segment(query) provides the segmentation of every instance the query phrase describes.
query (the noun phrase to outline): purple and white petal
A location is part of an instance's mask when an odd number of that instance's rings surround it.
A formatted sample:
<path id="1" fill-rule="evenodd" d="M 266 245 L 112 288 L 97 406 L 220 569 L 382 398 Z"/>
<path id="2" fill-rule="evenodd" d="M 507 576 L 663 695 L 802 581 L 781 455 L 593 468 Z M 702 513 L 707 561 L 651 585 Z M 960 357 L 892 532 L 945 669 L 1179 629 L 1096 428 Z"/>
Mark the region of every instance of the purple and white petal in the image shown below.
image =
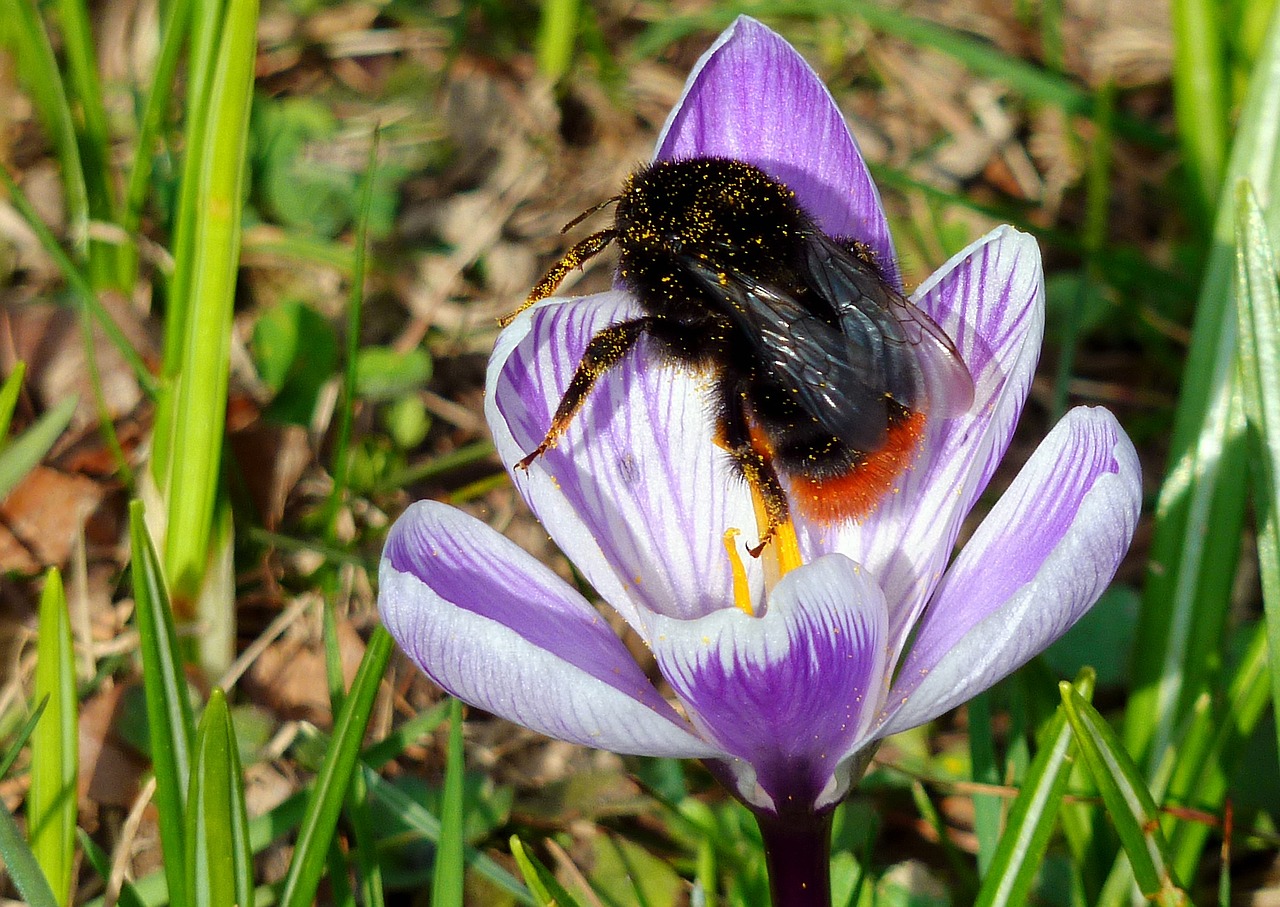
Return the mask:
<path id="1" fill-rule="evenodd" d="M 434 502 L 421 502 L 410 507 L 391 529 L 381 561 L 379 605 L 383 622 L 403 650 L 433 681 L 462 700 L 549 736 L 617 752 L 678 757 L 708 757 L 720 752 L 700 739 L 657 692 L 611 628 L 588 602 L 541 563 L 486 525 L 453 508 Z"/>
<path id="2" fill-rule="evenodd" d="M 839 550 L 865 565 L 876 577 L 891 604 L 890 649 L 898 652 L 943 572 L 962 523 L 1006 449 L 1029 390 L 1040 348 L 1044 321 L 1043 273 L 1038 247 L 1033 237 L 1002 226 L 966 248 L 935 273 L 912 297 L 915 304 L 934 319 L 955 344 L 974 381 L 974 402 L 968 414 L 930 424 L 918 460 L 903 476 L 899 486 L 865 521 L 831 530 L 807 530 L 809 551 Z"/>
<path id="3" fill-rule="evenodd" d="M 1108 410 L 1082 407 L 1070 411 L 1045 439 L 964 548 L 931 601 L 891 693 L 887 722 L 877 735 L 891 733 L 926 722 L 993 685 L 1060 637 L 1100 596 L 1113 577 L 1133 537 L 1141 501 L 1140 467 L 1132 443 Z"/>
<path id="4" fill-rule="evenodd" d="M 616 366 L 602 376 L 558 443 L 523 471 L 511 467 L 540 442 L 589 340 L 607 325 L 635 315 L 628 295 L 613 293 L 543 304 L 526 311 L 501 335 L 490 364 L 485 407 L 498 451 L 517 487 L 550 535 L 601 595 L 647 638 L 650 613 L 691 619 L 728 605 L 732 599 L 732 578 L 721 536 L 731 526 L 750 534 L 755 521 L 746 486 L 732 475 L 730 461 L 713 442 L 714 431 L 706 397 L 706 379 L 662 362 L 644 339 Z M 755 596 L 763 596 L 763 580 L 758 562 L 747 565 Z"/>
<path id="5" fill-rule="evenodd" d="M 715 742 L 739 761 L 730 769 L 740 794 L 754 805 L 776 811 L 797 804 L 829 805 L 845 793 L 835 779 L 840 760 L 867 731 L 880 706 L 885 683 L 887 610 L 882 593 L 863 569 L 842 555 L 831 555 L 789 572 L 772 591 L 765 614 L 753 617 L 731 607 L 694 621 L 660 620 L 651 644 L 658 664 L 704 737 Z"/>
<path id="6" fill-rule="evenodd" d="M 806 61 L 784 39 L 754 19 L 741 15 L 699 60 L 688 79 L 681 99 L 669 116 L 657 145 L 657 161 L 702 156 L 728 157 L 753 164 L 794 190 L 800 203 L 830 235 L 858 240 L 873 249 L 882 272 L 900 289 L 901 279 L 889 230 L 878 193 L 854 138 L 828 89 Z"/>

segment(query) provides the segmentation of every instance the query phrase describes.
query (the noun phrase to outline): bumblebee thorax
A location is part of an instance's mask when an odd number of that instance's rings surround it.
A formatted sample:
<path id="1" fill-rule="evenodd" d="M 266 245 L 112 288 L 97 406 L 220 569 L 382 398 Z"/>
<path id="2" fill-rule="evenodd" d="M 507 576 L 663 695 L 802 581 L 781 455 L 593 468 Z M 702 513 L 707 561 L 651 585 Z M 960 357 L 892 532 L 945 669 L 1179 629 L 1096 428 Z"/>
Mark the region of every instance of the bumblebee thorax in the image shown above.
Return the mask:
<path id="1" fill-rule="evenodd" d="M 618 199 L 614 231 L 623 257 L 623 268 L 632 272 L 678 266 L 682 259 L 695 258 L 713 267 L 751 271 L 770 268 L 810 225 L 790 190 L 750 164 L 722 158 L 697 158 L 655 163 L 630 177 Z"/>

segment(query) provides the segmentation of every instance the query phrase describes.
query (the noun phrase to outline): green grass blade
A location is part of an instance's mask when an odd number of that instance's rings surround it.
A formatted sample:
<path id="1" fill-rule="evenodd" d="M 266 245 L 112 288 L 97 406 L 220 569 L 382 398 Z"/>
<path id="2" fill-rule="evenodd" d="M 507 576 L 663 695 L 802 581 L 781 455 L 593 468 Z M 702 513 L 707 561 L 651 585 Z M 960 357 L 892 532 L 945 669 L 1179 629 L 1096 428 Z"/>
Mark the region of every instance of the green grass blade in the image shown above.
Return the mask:
<path id="1" fill-rule="evenodd" d="M 80 117 L 78 132 L 82 168 L 90 219 L 117 225 L 119 216 L 109 161 L 110 138 L 87 7 L 82 0 L 57 0 L 57 9 L 63 49 L 69 76 L 68 85 Z M 89 244 L 89 274 L 96 288 L 121 287 L 119 267 L 120 246 L 92 239 Z"/>
<path id="2" fill-rule="evenodd" d="M 174 267 L 169 289 L 170 306 L 166 317 L 163 355 L 166 376 L 173 378 L 181 372 L 188 330 L 187 323 L 192 302 L 191 293 L 197 259 L 194 249 L 201 194 L 201 173 L 207 152 L 211 87 L 214 83 L 218 57 L 216 52 L 221 40 L 229 0 L 212 0 L 194 6 L 191 24 L 191 44 L 188 62 L 184 136 L 186 151 L 182 166 L 172 248 Z M 162 451 L 160 463 L 167 463 L 168 451 Z"/>
<path id="3" fill-rule="evenodd" d="M 570 69 L 578 30 L 579 0 L 542 0 L 535 55 L 539 73 L 551 83 L 558 82 Z"/>
<path id="4" fill-rule="evenodd" d="M 42 460 L 66 428 L 74 414 L 78 402 L 77 398 L 68 398 L 44 414 L 26 431 L 20 436 L 8 443 L 0 453 L 0 501 L 4 498 L 21 479 Z"/>
<path id="5" fill-rule="evenodd" d="M 161 140 L 169 114 L 177 68 L 191 19 L 192 0 L 176 0 L 164 5 L 161 44 L 140 121 L 134 155 L 126 185 L 120 222 L 129 238 L 135 238 L 141 222 L 142 210 L 152 185 L 153 165 L 156 149 Z M 131 289 L 136 279 L 137 257 L 136 247 L 130 249 L 124 267 L 124 286 Z"/>
<path id="6" fill-rule="evenodd" d="M 994 785 L 1004 780 L 997 756 L 991 711 L 991 692 L 985 692 L 975 697 L 968 704 L 969 747 L 971 764 L 970 777 L 975 783 Z M 986 875 L 1000 838 L 1000 831 L 1004 802 L 999 795 L 988 793 L 975 793 L 973 797 L 974 813 L 974 831 L 978 841 L 977 865 L 980 877 Z"/>
<path id="7" fill-rule="evenodd" d="M 398 788 L 383 781 L 371 768 L 365 767 L 365 776 L 372 798 L 392 812 L 401 820 L 426 839 L 438 843 L 441 837 L 441 823 L 433 814 Z M 512 896 L 520 903 L 534 907 L 538 903 L 515 877 L 490 857 L 468 846 L 464 851 L 466 864 L 470 869 Z"/>
<path id="8" fill-rule="evenodd" d="M 328 846 L 333 834 L 351 776 L 357 764 L 363 733 L 373 706 L 376 693 L 391 653 L 391 637 L 380 625 L 373 633 L 352 686 L 335 721 L 332 741 L 317 777 L 298 836 L 295 850 L 280 899 L 282 907 L 305 907 L 313 902 L 324 865 Z"/>
<path id="9" fill-rule="evenodd" d="M 25 362 L 19 361 L 14 364 L 10 373 L 0 390 L 0 453 L 4 450 L 8 443 L 7 438 L 13 414 L 16 407 L 26 369 Z M 5 497 L 5 492 L 0 490 L 0 498 Z"/>
<path id="10" fill-rule="evenodd" d="M 1097 786 L 1126 853 L 1139 888 L 1148 899 L 1160 904 L 1190 904 L 1173 873 L 1167 854 L 1167 845 L 1160 829 L 1159 812 L 1142 775 L 1105 719 L 1069 684 L 1060 684 L 1066 715 L 1074 733 L 1082 758 Z"/>
<path id="11" fill-rule="evenodd" d="M 361 772 L 354 772 L 351 778 L 345 804 L 348 820 L 353 830 L 354 844 L 353 851 L 361 892 L 360 903 L 369 907 L 380 907 L 384 902 L 382 873 L 364 776 Z M 331 709 L 334 714 L 339 713 L 347 695 L 344 687 L 341 654 L 335 610 L 332 604 L 336 597 L 336 571 L 329 570 L 326 582 L 326 604 L 322 611 L 322 625 L 327 679 L 329 686 Z M 341 848 L 334 841 L 329 852 L 331 887 L 337 888 L 339 867 L 344 865 L 345 859 Z M 343 868 L 340 880 L 344 886 L 347 878 Z M 354 896 L 348 893 L 346 898 L 354 904 Z"/>
<path id="12" fill-rule="evenodd" d="M 83 829 L 77 829 L 77 839 L 87 860 L 105 884 L 109 878 L 111 871 L 111 862 L 109 856 L 93 840 Z M 122 880 L 116 903 L 121 907 L 146 907 L 143 901 L 133 886 L 128 880 Z"/>
<path id="13" fill-rule="evenodd" d="M 209 143 L 205 140 L 208 129 L 210 95 L 218 60 L 216 50 L 220 42 L 229 0 L 211 0 L 193 6 L 190 23 L 191 45 L 188 57 L 184 134 L 182 138 L 185 152 L 182 162 L 172 240 L 173 272 L 167 288 L 167 302 L 162 352 L 163 378 L 157 398 L 152 441 L 151 476 L 164 495 L 168 495 L 175 448 L 181 446 L 177 385 L 184 368 L 193 300 L 192 288 L 200 259 L 197 253 L 196 238 L 204 190 L 202 176 Z"/>
<path id="14" fill-rule="evenodd" d="M 1246 0 L 1238 5 L 1239 11 L 1235 34 L 1235 45 L 1239 50 L 1247 69 L 1257 58 L 1264 42 L 1268 27 L 1277 5 L 1276 0 Z"/>
<path id="15" fill-rule="evenodd" d="M 464 864 L 464 783 L 465 767 L 463 753 L 462 727 L 463 721 L 461 701 L 454 699 L 450 708 L 450 726 L 445 777 L 441 808 L 441 833 L 436 850 L 432 884 L 432 904 L 442 907 L 461 907 L 463 902 Z"/>
<path id="16" fill-rule="evenodd" d="M 175 627 L 159 559 L 145 524 L 142 504 L 135 500 L 130 506 L 131 567 L 152 760 L 157 783 L 156 798 L 165 875 L 175 904 L 188 903 L 189 890 L 185 869 L 185 836 L 186 794 L 190 775 L 194 730 L 194 722 Z"/>
<path id="17" fill-rule="evenodd" d="M 1147 582 L 1134 648 L 1133 692 L 1125 715 L 1124 736 L 1129 752 L 1149 766 L 1157 764 L 1179 724 L 1219 661 L 1244 512 L 1246 458 L 1243 417 L 1233 402 L 1237 332 L 1233 303 L 1235 206 L 1233 189 L 1222 193 L 1214 225 L 1213 241 L 1201 289 L 1170 447 L 1170 467 L 1158 498 Z M 1280 19 L 1273 22 L 1250 85 L 1230 159 L 1226 186 L 1250 179 L 1270 220 L 1280 215 L 1280 43 Z"/>
<path id="18" fill-rule="evenodd" d="M 357 367 L 360 346 L 367 253 L 367 232 L 375 182 L 380 135 L 375 130 L 367 160 L 355 233 L 350 292 L 348 296 L 345 351 L 342 394 L 337 414 L 338 426 L 334 447 L 333 482 L 325 513 L 326 538 L 331 544 L 336 541 L 338 516 L 349 484 L 351 455 L 350 442 L 357 387 Z"/>
<path id="19" fill-rule="evenodd" d="M 4 862 L 6 872 L 18 890 L 24 902 L 32 907 L 60 907 L 38 861 L 24 837 L 16 820 L 7 807 L 0 801 L 0 857 Z"/>
<path id="20" fill-rule="evenodd" d="M 34 693 L 36 701 L 48 696 L 48 706 L 33 734 L 31 742 L 31 784 L 27 799 L 28 831 L 33 853 L 60 904 L 70 904 L 75 858 L 74 844 L 77 817 L 78 723 L 73 649 L 69 614 L 61 577 L 55 568 L 47 573 L 40 603 Z"/>
<path id="21" fill-rule="evenodd" d="M 1116 96 L 1115 84 L 1107 81 L 1097 93 L 1096 131 L 1089 143 L 1086 177 L 1085 223 L 1081 232 L 1081 243 L 1084 261 L 1081 270 L 1075 305 L 1071 307 L 1062 331 L 1051 413 L 1054 420 L 1060 419 L 1068 407 L 1070 382 L 1073 375 L 1077 349 L 1080 339 L 1080 321 L 1089 296 L 1100 277 L 1099 258 L 1107 244 L 1110 214 L 1112 207 L 1112 187 L 1110 178 Z"/>
<path id="22" fill-rule="evenodd" d="M 1221 190 L 1229 144 L 1229 83 L 1221 17 L 1223 6 L 1218 0 L 1173 0 L 1172 15 L 1175 57 L 1173 75 L 1175 115 L 1184 164 L 1196 210 L 1188 219 L 1193 224 L 1208 224 Z"/>
<path id="23" fill-rule="evenodd" d="M 17 731 L 0 761 L 0 779 L 5 778 L 16 761 L 23 747 L 25 747 L 48 704 L 48 697 L 44 697 L 37 704 L 23 724 Z"/>
<path id="24" fill-rule="evenodd" d="M 376 774 L 377 770 L 393 759 L 403 755 L 407 747 L 424 740 L 447 716 L 448 702 L 443 703 L 407 721 L 384 739 L 364 749 L 361 755 L 361 767 L 365 785 L 373 791 L 375 800 L 387 809 L 393 810 L 430 840 L 435 840 L 439 827 L 434 817 Z M 306 789 L 290 796 L 269 811 L 249 821 L 249 837 L 252 853 L 260 853 L 298 828 L 306 814 L 308 796 L 315 786 L 312 781 Z M 495 862 L 470 848 L 467 853 L 468 864 L 477 873 L 511 894 L 521 903 L 532 904 L 527 893 L 514 878 Z M 145 904 L 182 903 L 168 896 L 165 881 L 158 871 L 135 881 L 134 888 Z M 106 907 L 103 898 L 88 901 L 85 907 Z M 260 888 L 257 899 L 259 904 L 268 904 Z M 437 831 L 424 831 L 427 826 Z"/>
<path id="25" fill-rule="evenodd" d="M 181 431 L 172 448 L 167 481 L 162 484 L 168 507 L 165 553 L 166 574 L 175 598 L 195 598 L 207 564 L 223 440 L 229 361 L 229 335 L 238 267 L 249 109 L 251 105 L 256 45 L 257 0 L 229 0 L 218 46 L 204 133 L 206 146 L 192 151 L 199 156 L 197 202 L 193 210 L 190 313 L 186 321 L 181 371 L 174 389 L 174 425 Z"/>
<path id="26" fill-rule="evenodd" d="M 578 903 L 559 882 L 548 868 L 523 846 L 523 842 L 514 834 L 510 840 L 511 852 L 530 890 L 536 899 L 536 903 L 545 907 L 577 907 Z"/>
<path id="27" fill-rule="evenodd" d="M 1280 654 L 1280 467 L 1280 290 L 1273 242 L 1256 195 L 1246 181 L 1237 188 L 1237 257 L 1236 290 L 1240 335 L 1240 372 L 1252 450 L 1253 499 L 1259 525 L 1257 543 L 1270 652 Z M 1272 700 L 1280 707 L 1280 656 L 1271 658 Z M 1275 725 L 1280 735 L 1280 721 Z"/>
<path id="28" fill-rule="evenodd" d="M 74 247 L 82 260 L 87 260 L 88 251 L 89 201 L 70 103 L 52 46 L 34 0 L 0 0 L 0 13 L 9 25 L 8 30 L 18 63 L 18 73 L 53 144 L 60 164 L 69 231 Z"/>
<path id="29" fill-rule="evenodd" d="M 1057 72 L 1065 70 L 1065 48 L 1063 36 L 1063 0 L 1040 0 L 1040 28 L 1042 52 L 1045 63 L 1050 70 Z"/>
<path id="30" fill-rule="evenodd" d="M 10 202 L 30 227 L 70 287 L 74 298 L 103 330 L 108 339 L 128 364 L 134 376 L 147 394 L 155 394 L 155 382 L 138 352 L 133 347 L 122 330 L 102 304 L 88 278 L 65 252 L 52 232 L 39 216 L 6 167 L 0 164 L 0 181 L 8 192 Z"/>
<path id="31" fill-rule="evenodd" d="M 1060 707 L 1040 735 L 1038 748 L 1021 786 L 1020 793 L 1011 806 L 1008 819 L 976 901 L 976 907 L 1009 907 L 1026 903 L 1043 863 L 1075 760 L 1076 745 L 1064 706 Z M 1079 695 L 1087 701 L 1092 695 L 1095 677 L 1089 669 L 1074 684 Z"/>
<path id="32" fill-rule="evenodd" d="M 225 695 L 220 689 L 215 688 L 204 711 L 197 734 L 188 800 L 186 835 L 187 848 L 186 869 L 194 907 L 253 907 L 252 864 L 248 841 L 247 819 L 237 746 Z"/>
<path id="33" fill-rule="evenodd" d="M 347 802 L 347 808 L 355 842 L 354 850 L 360 891 L 360 903 L 369 907 L 383 907 L 385 900 L 381 863 L 377 847 L 377 838 L 374 827 L 374 818 L 368 804 L 368 789 L 363 772 L 357 772 L 352 775 Z"/>
<path id="34" fill-rule="evenodd" d="M 1242 658 L 1234 668 L 1225 699 L 1221 701 L 1205 696 L 1203 714 L 1197 714 L 1178 752 L 1164 801 L 1212 813 L 1220 813 L 1226 801 L 1232 776 L 1261 719 L 1265 714 L 1271 691 L 1266 626 L 1260 621 L 1252 630 Z M 1170 822 L 1170 841 L 1175 870 L 1179 878 L 1193 878 L 1212 829 L 1207 823 L 1194 821 Z"/>

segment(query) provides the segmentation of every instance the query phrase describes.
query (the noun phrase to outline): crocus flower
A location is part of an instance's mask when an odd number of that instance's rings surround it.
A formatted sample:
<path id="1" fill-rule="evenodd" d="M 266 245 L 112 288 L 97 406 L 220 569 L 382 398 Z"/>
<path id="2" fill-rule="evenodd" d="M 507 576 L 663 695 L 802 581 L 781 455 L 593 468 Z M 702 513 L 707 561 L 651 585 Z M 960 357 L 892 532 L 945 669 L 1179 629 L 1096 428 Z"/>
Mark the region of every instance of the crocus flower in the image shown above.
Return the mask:
<path id="1" fill-rule="evenodd" d="M 575 299 L 549 299 L 525 311 L 501 334 L 488 369 L 486 413 L 498 452 L 533 513 L 594 589 L 646 642 L 676 701 L 664 698 L 591 603 L 552 571 L 485 524 L 446 505 L 425 501 L 411 506 L 390 531 L 381 565 L 379 602 L 384 622 L 409 657 L 440 686 L 470 704 L 555 738 L 624 753 L 701 759 L 758 816 L 765 839 L 776 904 L 826 903 L 827 817 L 861 775 L 881 738 L 933 719 L 1008 675 L 1063 634 L 1104 592 L 1132 538 L 1140 505 L 1139 466 L 1131 441 L 1105 409 L 1075 408 L 1051 431 L 953 559 L 958 531 L 1004 455 L 1031 383 L 1043 328 L 1043 277 L 1036 242 L 1009 227 L 973 242 L 910 296 L 952 338 L 974 381 L 974 404 L 966 414 L 928 424 L 913 464 L 875 510 L 858 521 L 821 527 L 793 515 L 800 562 L 784 572 L 768 545 L 760 559 L 741 554 L 759 531 L 749 490 L 717 446 L 704 378 L 664 364 L 640 346 L 601 379 L 563 437 L 525 471 L 512 466 L 539 443 L 589 339 L 608 324 L 638 316 L 637 302 L 623 289 Z M 658 142 L 657 159 L 718 155 L 750 162 L 790 187 L 827 234 L 858 239 L 872 249 L 891 283 L 901 284 L 887 222 L 868 170 L 831 96 L 804 60 L 781 38 L 753 19 L 739 18 L 699 61 Z"/>

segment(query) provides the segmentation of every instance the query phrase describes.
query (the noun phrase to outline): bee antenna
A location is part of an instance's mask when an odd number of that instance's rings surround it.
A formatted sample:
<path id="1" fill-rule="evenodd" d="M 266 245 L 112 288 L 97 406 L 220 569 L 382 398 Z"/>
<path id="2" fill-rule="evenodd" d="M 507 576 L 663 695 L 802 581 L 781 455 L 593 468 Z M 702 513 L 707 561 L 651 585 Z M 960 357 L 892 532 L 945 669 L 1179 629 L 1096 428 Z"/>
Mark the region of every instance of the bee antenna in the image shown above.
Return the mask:
<path id="1" fill-rule="evenodd" d="M 592 215 L 611 204 L 616 202 L 622 197 L 619 195 L 615 195 L 588 209 L 565 225 L 560 232 L 564 234 Z"/>

